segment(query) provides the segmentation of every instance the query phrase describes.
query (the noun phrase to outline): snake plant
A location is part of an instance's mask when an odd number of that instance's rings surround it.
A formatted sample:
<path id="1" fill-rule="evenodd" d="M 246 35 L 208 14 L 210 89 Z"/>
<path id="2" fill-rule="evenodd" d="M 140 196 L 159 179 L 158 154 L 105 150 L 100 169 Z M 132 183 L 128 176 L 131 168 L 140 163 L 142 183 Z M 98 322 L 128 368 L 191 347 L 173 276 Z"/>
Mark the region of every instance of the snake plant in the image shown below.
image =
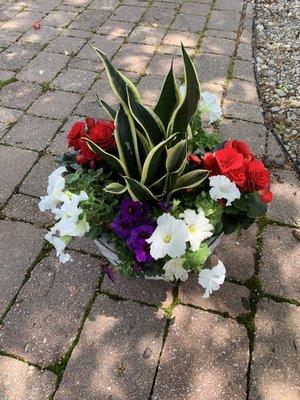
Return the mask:
<path id="1" fill-rule="evenodd" d="M 119 102 L 118 110 L 114 110 L 109 104 L 99 98 L 99 102 L 115 123 L 115 137 L 117 148 L 117 156 L 107 152 L 91 141 L 87 139 L 89 147 L 103 158 L 119 176 L 121 180 L 109 184 L 104 190 L 111 193 L 120 194 L 128 191 L 133 199 L 143 202 L 156 202 L 162 200 L 169 201 L 172 195 L 179 190 L 195 188 L 201 185 L 208 175 L 208 171 L 200 169 L 189 170 L 187 160 L 188 142 L 191 135 L 190 121 L 197 110 L 200 97 L 200 86 L 196 71 L 191 59 L 182 44 L 181 48 L 184 66 L 184 82 L 186 90 L 184 95 L 180 94 L 174 73 L 172 63 L 165 80 L 157 102 L 153 109 L 142 104 L 138 90 L 132 82 L 112 65 L 107 56 L 101 50 L 93 48 L 104 64 L 110 85 Z"/>

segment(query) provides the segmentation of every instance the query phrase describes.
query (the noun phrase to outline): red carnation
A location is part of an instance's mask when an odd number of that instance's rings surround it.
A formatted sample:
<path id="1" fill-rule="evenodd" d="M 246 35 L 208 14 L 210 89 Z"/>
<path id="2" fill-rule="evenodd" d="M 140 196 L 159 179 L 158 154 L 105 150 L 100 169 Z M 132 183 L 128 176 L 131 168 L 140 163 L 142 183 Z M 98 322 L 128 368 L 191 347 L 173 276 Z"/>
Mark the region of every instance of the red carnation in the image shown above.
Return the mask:
<path id="1" fill-rule="evenodd" d="M 188 162 L 194 166 L 195 167 L 199 167 L 202 161 L 202 159 L 200 157 L 195 154 L 189 154 L 189 156 L 187 158 Z"/>
<path id="2" fill-rule="evenodd" d="M 270 178 L 269 173 L 265 167 L 262 161 L 256 160 L 252 160 L 248 165 L 248 185 L 249 189 L 263 190 L 270 187 Z"/>
<path id="3" fill-rule="evenodd" d="M 244 163 L 244 159 L 242 155 L 243 154 L 238 153 L 234 148 L 227 147 L 215 152 L 215 156 L 217 160 L 220 169 L 223 174 L 225 174 L 231 170 L 235 170 L 242 167 Z"/>
<path id="4" fill-rule="evenodd" d="M 248 160 L 252 160 L 255 158 L 250 149 L 248 145 L 248 144 L 243 141 L 235 140 L 228 140 L 230 141 L 226 141 L 224 145 L 224 148 L 231 148 L 235 149 L 238 153 L 242 154 L 245 159 Z"/>

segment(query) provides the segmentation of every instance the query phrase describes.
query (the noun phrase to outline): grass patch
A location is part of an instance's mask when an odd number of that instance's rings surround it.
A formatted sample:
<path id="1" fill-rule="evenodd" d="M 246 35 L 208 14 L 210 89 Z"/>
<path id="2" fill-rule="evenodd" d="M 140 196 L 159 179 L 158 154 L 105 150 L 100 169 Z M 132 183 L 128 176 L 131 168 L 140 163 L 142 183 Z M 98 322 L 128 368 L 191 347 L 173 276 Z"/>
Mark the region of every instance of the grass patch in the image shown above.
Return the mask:
<path id="1" fill-rule="evenodd" d="M 6 80 L 0 80 L 0 89 L 7 85 L 16 81 L 18 80 L 14 77 L 11 78 Z"/>

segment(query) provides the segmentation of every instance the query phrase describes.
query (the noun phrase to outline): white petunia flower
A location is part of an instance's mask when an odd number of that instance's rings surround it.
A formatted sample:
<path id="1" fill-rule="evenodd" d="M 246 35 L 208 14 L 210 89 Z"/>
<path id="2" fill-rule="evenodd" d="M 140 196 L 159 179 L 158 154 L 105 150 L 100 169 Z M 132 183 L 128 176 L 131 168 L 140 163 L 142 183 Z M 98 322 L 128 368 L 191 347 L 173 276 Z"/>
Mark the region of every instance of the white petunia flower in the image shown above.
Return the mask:
<path id="1" fill-rule="evenodd" d="M 204 269 L 199 273 L 199 277 L 198 281 L 201 286 L 205 289 L 205 294 L 204 292 L 203 298 L 208 298 L 210 294 L 214 291 L 218 290 L 220 287 L 220 285 L 224 283 L 226 271 L 224 264 L 219 260 L 217 265 L 211 269 Z"/>
<path id="2" fill-rule="evenodd" d="M 176 258 L 170 260 L 165 264 L 163 268 L 165 271 L 165 276 L 164 274 L 165 281 L 172 281 L 175 279 L 179 279 L 182 281 L 184 281 L 188 279 L 188 272 L 184 267 L 183 269 L 184 258 Z"/>
<path id="3" fill-rule="evenodd" d="M 235 199 L 239 199 L 241 195 L 241 194 L 235 183 L 231 182 L 226 176 L 222 175 L 217 175 L 209 178 L 211 188 L 209 192 L 211 198 L 215 200 L 222 199 L 226 199 L 227 201 L 226 206 L 229 206 Z"/>
<path id="4" fill-rule="evenodd" d="M 56 236 L 55 235 L 55 228 L 52 228 L 50 232 L 49 232 L 45 235 L 45 239 L 55 247 L 57 256 L 58 257 L 60 262 L 64 263 L 70 260 L 70 255 L 67 253 L 65 253 L 65 248 L 69 240 L 67 237 L 63 238 Z"/>
<path id="5" fill-rule="evenodd" d="M 63 191 L 65 186 L 65 180 L 62 176 L 63 173 L 67 171 L 65 167 L 59 167 L 49 175 L 48 180 L 47 195 L 42 197 L 39 203 L 39 208 L 41 211 L 52 210 L 60 203 L 64 200 L 65 196 Z"/>
<path id="6" fill-rule="evenodd" d="M 179 220 L 169 214 L 165 213 L 157 219 L 157 226 L 155 230 L 152 234 L 150 238 L 145 241 L 150 243 L 150 253 L 152 257 L 156 260 L 164 257 L 168 255 L 173 258 L 182 256 L 185 252 L 186 248 L 186 243 L 188 236 L 186 225 L 183 220 Z"/>
<path id="7" fill-rule="evenodd" d="M 199 106 L 201 113 L 209 114 L 208 115 L 209 119 L 209 123 L 212 123 L 216 121 L 221 117 L 222 113 L 219 98 L 213 94 L 209 92 L 203 92 L 201 95 L 201 99 L 199 105 Z"/>
<path id="8" fill-rule="evenodd" d="M 61 219 L 55 226 L 56 230 L 58 230 L 61 237 L 66 235 L 71 236 L 83 236 L 85 232 L 89 231 L 89 225 L 86 221 L 86 218 L 78 222 L 79 216 L 83 211 L 80 207 L 78 207 L 80 201 L 88 200 L 87 192 L 81 191 L 79 195 L 73 194 L 65 198 L 63 205 L 59 208 L 53 210 L 56 219 Z"/>
<path id="9" fill-rule="evenodd" d="M 209 221 L 205 216 L 203 209 L 199 209 L 197 214 L 194 210 L 188 209 L 184 211 L 185 212 L 179 216 L 185 219 L 184 220 L 187 225 L 188 233 L 188 240 L 191 245 L 192 251 L 197 251 L 199 248 L 202 241 L 212 236 L 214 228 L 209 222 Z"/>

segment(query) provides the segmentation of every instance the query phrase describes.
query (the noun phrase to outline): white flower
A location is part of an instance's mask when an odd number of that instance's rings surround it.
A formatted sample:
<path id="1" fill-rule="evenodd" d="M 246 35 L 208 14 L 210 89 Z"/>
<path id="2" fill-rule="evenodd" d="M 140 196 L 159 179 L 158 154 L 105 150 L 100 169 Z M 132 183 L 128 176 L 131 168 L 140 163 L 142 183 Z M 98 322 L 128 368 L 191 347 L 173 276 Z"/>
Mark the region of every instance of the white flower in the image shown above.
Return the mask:
<path id="1" fill-rule="evenodd" d="M 47 191 L 48 195 L 41 197 L 39 204 L 39 208 L 41 211 L 52 210 L 60 203 L 64 200 L 65 196 L 63 191 L 65 186 L 65 180 L 62 176 L 63 173 L 67 171 L 65 167 L 60 167 L 56 169 L 56 170 L 52 172 L 48 178 L 48 184 Z"/>
<path id="2" fill-rule="evenodd" d="M 183 269 L 184 258 L 176 258 L 170 260 L 165 264 L 163 268 L 165 271 L 165 281 L 172 281 L 175 279 L 179 279 L 182 281 L 184 281 L 188 279 L 188 272 L 184 267 Z"/>
<path id="3" fill-rule="evenodd" d="M 214 228 L 209 222 L 210 221 L 206 218 L 203 210 L 199 209 L 197 214 L 194 210 L 188 209 L 179 216 L 184 218 L 185 223 L 187 224 L 188 234 L 188 240 L 191 245 L 192 251 L 197 251 L 199 248 L 202 241 L 212 236 Z"/>
<path id="4" fill-rule="evenodd" d="M 83 236 L 85 232 L 89 231 L 89 225 L 87 222 L 85 217 L 80 221 L 78 223 L 79 215 L 84 211 L 78 206 L 80 201 L 88 200 L 87 192 L 81 191 L 79 195 L 73 194 L 66 196 L 63 205 L 59 208 L 53 210 L 56 219 L 60 219 L 60 221 L 55 225 L 55 229 L 58 230 L 61 236 L 66 236 L 64 235 L 73 236 Z"/>
<path id="5" fill-rule="evenodd" d="M 168 255 L 173 258 L 182 256 L 185 252 L 186 248 L 186 243 L 188 236 L 186 225 L 183 220 L 179 220 L 169 214 L 165 213 L 157 219 L 157 226 L 155 230 L 152 234 L 150 238 L 146 240 L 150 244 L 150 253 L 153 258 L 157 260 L 157 259 L 162 258 Z"/>
<path id="6" fill-rule="evenodd" d="M 226 176 L 221 175 L 217 175 L 209 178 L 211 188 L 209 192 L 211 198 L 215 200 L 222 199 L 226 199 L 227 201 L 226 206 L 229 206 L 235 199 L 239 199 L 241 195 L 241 194 L 235 183 L 231 182 Z"/>
<path id="7" fill-rule="evenodd" d="M 201 99 L 199 105 L 200 111 L 203 113 L 207 113 L 209 118 L 209 123 L 212 123 L 216 121 L 221 117 L 222 113 L 220 105 L 220 101 L 218 97 L 211 93 L 207 92 L 203 92 L 201 95 Z"/>
<path id="8" fill-rule="evenodd" d="M 45 235 L 45 239 L 55 247 L 57 256 L 58 257 L 60 262 L 64 263 L 70 260 L 70 255 L 64 251 L 67 244 L 69 240 L 67 237 L 63 238 L 56 236 L 55 235 L 55 228 L 52 228 L 50 232 L 49 232 Z"/>
<path id="9" fill-rule="evenodd" d="M 198 281 L 200 285 L 204 288 L 205 288 L 205 292 L 203 296 L 203 298 L 208 298 L 210 294 L 214 291 L 219 289 L 221 284 L 223 284 L 223 283 L 225 279 L 226 270 L 224 264 L 220 261 L 218 261 L 218 264 L 210 270 L 211 269 L 203 269 L 199 274 L 199 279 Z"/>

